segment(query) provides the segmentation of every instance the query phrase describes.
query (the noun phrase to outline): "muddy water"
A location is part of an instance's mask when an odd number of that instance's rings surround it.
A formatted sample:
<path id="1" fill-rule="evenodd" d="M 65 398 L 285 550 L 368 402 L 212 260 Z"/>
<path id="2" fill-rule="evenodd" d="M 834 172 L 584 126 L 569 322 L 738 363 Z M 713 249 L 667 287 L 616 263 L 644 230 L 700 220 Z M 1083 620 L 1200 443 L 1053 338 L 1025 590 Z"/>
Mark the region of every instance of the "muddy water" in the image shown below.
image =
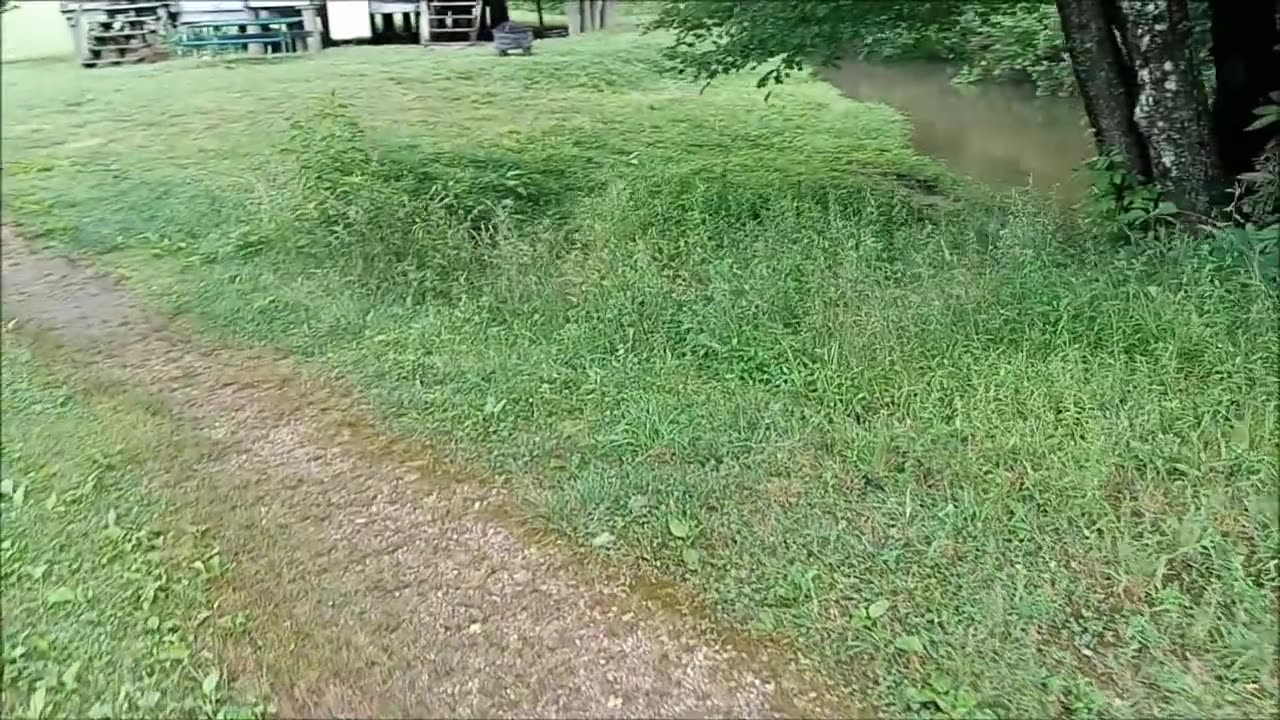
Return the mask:
<path id="1" fill-rule="evenodd" d="M 818 74 L 851 99 L 887 104 L 909 115 L 913 125 L 913 143 L 920 152 L 943 160 L 955 172 L 1001 188 L 1031 186 L 1054 193 L 1066 200 L 1077 198 L 1083 190 L 1083 180 L 1077 172 L 1082 162 L 1096 153 L 1077 99 L 1036 97 L 1030 88 L 995 84 L 960 86 L 951 83 L 948 68 L 933 63 L 909 63 L 882 65 L 847 61 L 838 68 L 819 70 Z"/>

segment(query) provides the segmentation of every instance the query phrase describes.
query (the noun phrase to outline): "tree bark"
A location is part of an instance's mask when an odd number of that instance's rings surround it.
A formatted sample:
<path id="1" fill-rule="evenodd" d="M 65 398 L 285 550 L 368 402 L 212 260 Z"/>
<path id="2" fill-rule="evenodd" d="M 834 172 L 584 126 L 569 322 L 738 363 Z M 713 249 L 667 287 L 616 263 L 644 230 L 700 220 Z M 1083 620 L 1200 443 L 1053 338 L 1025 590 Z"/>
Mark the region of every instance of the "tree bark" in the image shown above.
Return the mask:
<path id="1" fill-rule="evenodd" d="M 1280 89 L 1280 3 L 1275 0 L 1210 0 L 1212 52 L 1215 70 L 1216 90 L 1213 105 L 1213 130 L 1219 144 L 1223 168 L 1230 177 L 1251 170 L 1255 161 L 1264 151 L 1270 133 L 1263 131 L 1244 131 L 1256 119 L 1253 110 L 1268 102 L 1267 94 Z"/>
<path id="2" fill-rule="evenodd" d="M 1133 118 L 1147 143 L 1151 158 L 1152 177 L 1160 188 L 1181 208 L 1202 214 L 1209 214 L 1216 195 L 1225 184 L 1217 143 L 1213 133 L 1206 94 L 1197 69 L 1190 42 L 1189 19 L 1185 0 L 1120 0 L 1139 87 Z"/>
<path id="3" fill-rule="evenodd" d="M 1134 119 L 1137 96 L 1135 77 L 1123 54 L 1109 15 L 1115 9 L 1106 7 L 1113 0 L 1057 0 L 1057 6 L 1074 75 L 1100 154 L 1116 153 L 1129 169 L 1144 178 L 1151 178 L 1151 164 L 1145 141 Z"/>

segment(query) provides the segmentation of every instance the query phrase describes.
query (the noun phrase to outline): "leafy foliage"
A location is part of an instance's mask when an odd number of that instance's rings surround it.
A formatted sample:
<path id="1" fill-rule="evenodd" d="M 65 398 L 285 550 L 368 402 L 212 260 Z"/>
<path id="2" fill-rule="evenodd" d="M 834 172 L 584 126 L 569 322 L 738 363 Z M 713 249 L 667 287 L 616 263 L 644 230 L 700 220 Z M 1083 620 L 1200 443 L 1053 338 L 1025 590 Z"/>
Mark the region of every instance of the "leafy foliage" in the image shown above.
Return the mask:
<path id="1" fill-rule="evenodd" d="M 1270 132 L 1274 135 L 1256 161 L 1255 169 L 1240 176 L 1239 207 L 1245 219 L 1260 226 L 1280 226 L 1280 133 L 1275 132 L 1275 126 L 1280 125 L 1280 90 L 1270 94 L 1268 103 L 1254 110 L 1257 119 L 1247 129 L 1253 132 Z"/>
<path id="2" fill-rule="evenodd" d="M 967 3 L 956 24 L 938 29 L 950 37 L 946 45 L 953 53 L 940 59 L 957 63 L 960 67 L 956 80 L 963 82 L 993 80 L 1029 80 L 1041 94 L 1068 95 L 1075 93 L 1075 81 L 1065 51 L 1063 36 L 1057 12 L 1051 3 Z"/>
<path id="3" fill-rule="evenodd" d="M 1280 283 L 1280 222 L 1275 201 L 1276 195 L 1277 159 L 1280 141 L 1273 141 L 1259 162 L 1259 170 L 1242 175 L 1242 185 L 1237 189 L 1236 212 L 1223 218 L 1185 218 L 1175 205 L 1162 197 L 1158 189 L 1128 170 L 1115 155 L 1105 155 L 1089 161 L 1086 167 L 1092 178 L 1087 219 L 1103 221 L 1096 224 L 1100 232 L 1118 231 L 1130 241 L 1149 246 L 1156 242 L 1167 244 L 1189 225 L 1195 226 L 1202 235 L 1213 240 L 1205 247 L 1208 256 L 1221 267 L 1245 268 L 1263 283 Z M 1267 108 L 1258 111 L 1261 118 L 1256 125 L 1263 128 L 1267 123 Z"/>
<path id="4" fill-rule="evenodd" d="M 1143 180 L 1126 167 L 1119 157 L 1113 154 L 1108 154 L 1093 159 L 1086 164 L 1087 170 L 1092 174 L 1093 180 L 1089 198 L 1093 211 L 1133 237 L 1153 240 L 1176 227 L 1177 208 L 1173 203 L 1162 199 L 1157 187 Z"/>
<path id="5" fill-rule="evenodd" d="M 730 0 L 710 3 L 699 0 L 667 0 L 652 27 L 674 31 L 677 37 L 668 57 L 690 74 L 706 81 L 730 72 L 768 67 L 760 79 L 761 86 L 782 81 L 787 75 L 809 64 L 830 64 L 844 58 L 941 61 L 955 66 L 955 81 L 1028 80 L 1042 95 L 1072 95 L 1076 90 L 1057 11 L 1052 3 L 965 3 L 943 0 L 892 0 L 873 2 L 862 0 L 802 0 L 784 3 L 771 0 Z M 1192 3 L 1193 39 L 1197 59 L 1210 88 L 1213 76 L 1209 53 L 1209 19 L 1207 3 Z"/>
<path id="6" fill-rule="evenodd" d="M 1073 90 L 1073 78 L 1063 52 L 1063 39 L 1053 5 L 933 2 L 864 2 L 860 0 L 777 2 L 758 0 L 707 3 L 672 0 L 666 3 L 652 27 L 676 31 L 676 40 L 668 56 L 680 67 L 696 77 L 708 80 L 727 73 L 767 66 L 759 85 L 781 82 L 788 74 L 810 63 L 831 64 L 845 57 L 943 60 L 957 64 L 957 80 L 963 82 L 990 79 L 1027 78 L 1043 93 L 1066 94 Z"/>
<path id="7" fill-rule="evenodd" d="M 749 0 L 710 3 L 673 0 L 665 4 L 650 27 L 675 31 L 676 39 L 668 55 L 683 70 L 705 81 L 730 73 L 771 65 L 759 79 L 758 86 L 782 82 L 790 73 L 810 63 L 833 64 L 852 49 L 903 38 L 898 31 L 909 24 L 922 30 L 941 26 L 957 15 L 954 3 L 933 1 L 916 3 L 868 3 L 857 0 L 801 0 L 796 2 L 778 3 Z"/>
<path id="8" fill-rule="evenodd" d="M 28 718 L 191 717 L 251 719 L 266 714 L 262 704 L 237 704 L 212 651 L 213 637 L 225 618 L 216 617 L 211 588 L 229 565 L 204 529 L 176 528 L 165 519 L 169 509 L 155 493 L 154 476 L 161 471 L 160 459 L 173 441 L 163 419 L 152 410 L 76 389 L 6 332 L 0 363 L 3 369 L 3 441 L 0 445 L 0 510 L 4 518 L 0 540 L 0 593 L 4 599 L 2 716 Z"/>

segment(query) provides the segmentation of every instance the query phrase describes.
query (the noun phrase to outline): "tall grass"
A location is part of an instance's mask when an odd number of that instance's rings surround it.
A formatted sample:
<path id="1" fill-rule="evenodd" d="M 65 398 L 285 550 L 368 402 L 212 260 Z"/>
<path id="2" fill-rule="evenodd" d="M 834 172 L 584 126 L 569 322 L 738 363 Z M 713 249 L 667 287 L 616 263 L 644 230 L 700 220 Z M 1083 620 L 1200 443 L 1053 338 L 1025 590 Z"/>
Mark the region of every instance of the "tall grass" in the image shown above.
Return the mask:
<path id="1" fill-rule="evenodd" d="M 1277 640 L 1277 293 L 1245 269 L 1220 266 L 1194 242 L 1147 253 L 1112 247 L 1030 197 L 988 198 L 959 186 L 907 149 L 901 121 L 882 108 L 844 103 L 816 83 L 783 90 L 783 104 L 764 108 L 733 86 L 706 94 L 654 76 L 644 43 L 625 36 L 566 45 L 500 76 L 464 54 L 448 62 L 455 102 L 409 130 L 332 99 L 292 110 L 290 133 L 250 161 L 225 129 L 211 137 L 233 161 L 214 159 L 170 199 L 142 201 L 151 183 L 182 174 L 158 154 L 124 172 L 111 197 L 70 185 L 72 174 L 31 150 L 9 200 L 23 222 L 73 246 L 105 243 L 175 307 L 216 331 L 278 346 L 356 379 L 399 426 L 489 467 L 544 521 L 624 565 L 677 578 L 746 629 L 792 639 L 862 700 L 887 712 L 1133 715 L 1254 715 L 1274 708 Z M 535 84 L 541 115 L 517 108 L 500 121 L 488 98 Z M 333 64 L 359 75 L 363 54 Z M 261 78 L 241 80 L 251 103 Z"/>
<path id="2" fill-rule="evenodd" d="M 793 637 L 839 668 L 857 668 L 897 691 L 922 688 L 939 671 L 1012 715 L 1051 711 L 1237 713 L 1265 706 L 1275 679 L 1276 506 L 1275 295 L 1248 274 L 1211 268 L 1206 257 L 1123 257 L 1084 238 L 1029 199 L 946 213 L 923 208 L 911 192 L 877 181 L 783 180 L 768 153 L 715 180 L 679 165 L 613 171 L 592 190 L 539 150 L 511 156 L 505 174 L 475 156 L 396 158 L 340 110 L 310 116 L 295 141 L 296 160 L 256 213 L 267 221 L 247 226 L 206 267 L 235 277 L 207 280 L 183 305 L 213 322 L 346 368 L 363 379 L 406 430 L 478 451 L 552 525 L 583 540 L 616 538 L 604 551 L 694 585 L 740 623 Z"/>

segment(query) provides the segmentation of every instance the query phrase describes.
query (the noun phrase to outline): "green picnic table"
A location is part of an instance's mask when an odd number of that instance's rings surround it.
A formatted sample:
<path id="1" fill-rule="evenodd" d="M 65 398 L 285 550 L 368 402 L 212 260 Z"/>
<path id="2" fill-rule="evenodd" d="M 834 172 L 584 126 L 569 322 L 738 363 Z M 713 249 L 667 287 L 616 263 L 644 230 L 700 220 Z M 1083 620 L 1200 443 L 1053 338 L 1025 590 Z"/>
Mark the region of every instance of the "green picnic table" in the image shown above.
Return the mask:
<path id="1" fill-rule="evenodd" d="M 308 32 L 304 29 L 289 29 L 293 25 L 303 26 L 304 20 L 300 17 L 262 17 L 225 20 L 197 21 L 178 24 L 178 36 L 174 44 L 180 48 L 196 50 L 201 48 L 220 49 L 244 48 L 251 54 L 260 54 L 269 48 L 275 52 L 294 52 L 297 48 L 296 40 L 307 37 Z M 239 32 L 219 32 L 229 28 L 244 29 Z"/>

